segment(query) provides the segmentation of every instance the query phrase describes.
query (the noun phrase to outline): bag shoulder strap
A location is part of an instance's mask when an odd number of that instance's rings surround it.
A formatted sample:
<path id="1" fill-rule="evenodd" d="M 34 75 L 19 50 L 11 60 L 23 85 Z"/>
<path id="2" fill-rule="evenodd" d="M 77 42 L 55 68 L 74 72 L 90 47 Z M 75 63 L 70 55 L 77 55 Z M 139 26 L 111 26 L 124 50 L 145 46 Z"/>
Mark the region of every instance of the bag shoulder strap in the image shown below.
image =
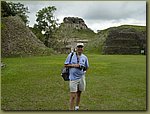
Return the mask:
<path id="1" fill-rule="evenodd" d="M 74 53 L 73 51 L 71 54 L 71 55 L 70 59 L 69 64 L 71 63 L 72 57 Z"/>
<path id="2" fill-rule="evenodd" d="M 79 62 L 79 58 L 76 52 L 77 62 L 78 64 Z"/>

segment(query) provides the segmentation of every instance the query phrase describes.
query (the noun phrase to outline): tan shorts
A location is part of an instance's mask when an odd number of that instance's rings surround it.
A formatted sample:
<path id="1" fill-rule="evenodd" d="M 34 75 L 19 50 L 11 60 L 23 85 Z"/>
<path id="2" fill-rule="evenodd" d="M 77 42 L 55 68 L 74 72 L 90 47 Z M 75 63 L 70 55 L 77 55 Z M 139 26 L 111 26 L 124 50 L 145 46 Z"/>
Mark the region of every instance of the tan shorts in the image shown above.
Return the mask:
<path id="1" fill-rule="evenodd" d="M 85 91 L 86 84 L 85 80 L 85 76 L 81 76 L 83 77 L 80 79 L 75 80 L 71 81 L 69 81 L 70 83 L 69 82 L 70 92 L 77 92 L 78 90 L 81 91 Z"/>

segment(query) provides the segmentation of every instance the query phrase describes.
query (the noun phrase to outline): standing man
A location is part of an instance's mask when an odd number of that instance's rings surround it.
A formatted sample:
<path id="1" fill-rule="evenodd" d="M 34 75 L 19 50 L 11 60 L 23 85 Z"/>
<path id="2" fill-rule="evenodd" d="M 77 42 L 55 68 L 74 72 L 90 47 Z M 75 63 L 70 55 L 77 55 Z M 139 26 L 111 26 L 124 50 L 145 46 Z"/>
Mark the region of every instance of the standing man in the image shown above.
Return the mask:
<path id="1" fill-rule="evenodd" d="M 74 103 L 76 102 L 75 110 L 79 110 L 79 106 L 81 94 L 85 89 L 86 84 L 85 81 L 85 74 L 89 66 L 88 61 L 88 59 L 83 53 L 84 44 L 82 43 L 77 43 L 76 50 L 77 51 L 72 53 L 74 53 L 72 57 L 71 62 L 69 63 L 71 55 L 71 52 L 68 56 L 65 62 L 65 67 L 69 67 L 69 76 L 70 82 L 69 80 L 70 94 L 70 110 L 74 110 Z"/>

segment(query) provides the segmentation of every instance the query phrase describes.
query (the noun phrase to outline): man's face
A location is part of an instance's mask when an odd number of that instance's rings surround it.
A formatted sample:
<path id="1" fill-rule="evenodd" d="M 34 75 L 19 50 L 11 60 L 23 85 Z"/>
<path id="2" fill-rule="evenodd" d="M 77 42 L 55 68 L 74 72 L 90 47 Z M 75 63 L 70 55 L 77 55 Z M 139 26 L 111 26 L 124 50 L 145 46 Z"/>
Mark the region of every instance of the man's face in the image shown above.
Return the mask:
<path id="1" fill-rule="evenodd" d="M 83 46 L 77 46 L 76 50 L 77 49 L 76 51 L 80 53 L 82 53 L 84 49 Z"/>

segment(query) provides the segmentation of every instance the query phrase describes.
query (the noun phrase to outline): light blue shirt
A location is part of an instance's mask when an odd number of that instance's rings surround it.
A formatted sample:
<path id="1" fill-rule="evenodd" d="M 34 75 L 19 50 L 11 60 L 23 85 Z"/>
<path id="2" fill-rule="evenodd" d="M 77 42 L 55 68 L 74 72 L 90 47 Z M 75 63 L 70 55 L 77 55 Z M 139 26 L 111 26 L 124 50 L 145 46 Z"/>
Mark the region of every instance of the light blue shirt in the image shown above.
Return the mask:
<path id="1" fill-rule="evenodd" d="M 80 57 L 79 58 L 79 63 L 77 61 L 77 56 L 75 51 L 72 57 L 71 62 L 69 63 L 70 59 L 72 53 L 69 54 L 64 64 L 78 64 L 81 66 L 83 66 L 87 69 L 89 67 L 88 58 L 83 54 L 82 53 Z M 70 73 L 69 78 L 71 80 L 75 80 L 80 79 L 83 75 L 84 77 L 85 72 L 82 70 L 78 68 L 69 68 L 69 75 Z"/>

